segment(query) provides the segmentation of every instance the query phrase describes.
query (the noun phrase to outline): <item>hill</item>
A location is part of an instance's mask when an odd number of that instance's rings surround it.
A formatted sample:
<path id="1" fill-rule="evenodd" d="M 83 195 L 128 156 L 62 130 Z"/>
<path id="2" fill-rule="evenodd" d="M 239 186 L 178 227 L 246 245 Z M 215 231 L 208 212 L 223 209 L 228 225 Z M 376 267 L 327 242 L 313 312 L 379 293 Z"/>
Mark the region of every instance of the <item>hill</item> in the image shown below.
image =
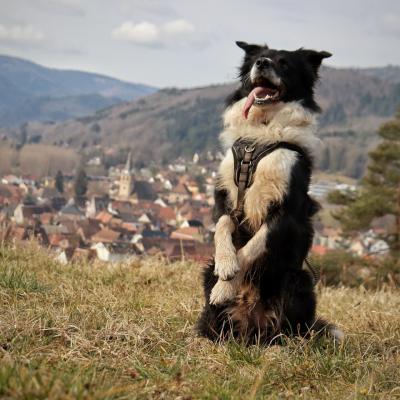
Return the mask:
<path id="1" fill-rule="evenodd" d="M 0 55 L 0 91 L 2 95 L 0 99 L 0 126 L 16 126 L 29 120 L 46 121 L 58 121 L 90 114 L 97 110 L 155 92 L 155 88 L 144 85 L 125 82 L 102 75 L 91 73 L 47 68 L 23 59 L 8 56 Z"/>
<path id="2" fill-rule="evenodd" d="M 389 66 L 384 67 L 364 68 L 360 70 L 356 70 L 366 75 L 375 77 L 395 83 L 400 83 L 400 66 L 391 65 L 387 65 Z"/>
<path id="3" fill-rule="evenodd" d="M 221 119 L 225 97 L 234 89 L 235 83 L 200 88 L 186 89 L 165 89 L 140 99 L 100 111 L 91 116 L 55 124 L 44 124 L 30 123 L 24 128 L 29 136 L 41 135 L 47 143 L 68 145 L 78 149 L 95 145 L 130 148 L 136 163 L 146 163 L 151 160 L 169 161 L 180 155 L 192 157 L 193 153 L 219 149 L 217 138 L 222 126 Z M 368 149 L 376 143 L 375 132 L 379 125 L 393 115 L 400 102 L 400 84 L 375 76 L 371 76 L 370 71 L 347 69 L 337 69 L 324 67 L 322 71 L 321 81 L 317 88 L 317 98 L 324 111 L 320 117 L 320 134 L 324 143 L 317 153 L 317 167 L 325 171 L 337 172 L 358 178 L 363 174 Z M 5 133 L 15 136 L 21 135 L 17 129 Z M 382 76 L 388 75 L 382 71 Z"/>
<path id="4" fill-rule="evenodd" d="M 0 322 L 0 397 L 6 399 L 87 399 L 238 399 L 287 398 L 328 399 L 363 398 L 386 399 L 399 397 L 398 366 L 400 360 L 399 293 L 391 290 L 368 292 L 363 289 L 321 288 L 319 313 L 336 322 L 348 336 L 339 348 L 328 341 L 285 339 L 286 345 L 266 348 L 244 346 L 234 342 L 215 344 L 194 336 L 193 327 L 202 305 L 199 266 L 182 262 L 169 264 L 162 260 L 148 259 L 127 265 L 113 266 L 77 264 L 60 265 L 53 261 L 42 251 L 31 247 L 18 249 L 0 246 L 0 296 L 2 303 L 2 314 Z"/>

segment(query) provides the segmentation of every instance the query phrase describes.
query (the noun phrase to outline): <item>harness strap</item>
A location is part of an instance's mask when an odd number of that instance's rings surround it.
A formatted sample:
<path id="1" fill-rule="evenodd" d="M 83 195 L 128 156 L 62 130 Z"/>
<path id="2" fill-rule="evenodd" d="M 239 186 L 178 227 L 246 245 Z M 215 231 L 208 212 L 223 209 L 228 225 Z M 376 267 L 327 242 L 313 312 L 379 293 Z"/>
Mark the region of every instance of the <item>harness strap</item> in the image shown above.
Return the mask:
<path id="1" fill-rule="evenodd" d="M 240 162 L 239 168 L 235 174 L 236 179 L 238 188 L 238 191 L 236 207 L 231 214 L 235 223 L 238 223 L 242 216 L 244 212 L 244 199 L 246 190 L 250 184 L 253 171 L 253 164 L 252 160 L 255 146 L 248 146 L 246 145 L 244 149 L 244 155 Z"/>

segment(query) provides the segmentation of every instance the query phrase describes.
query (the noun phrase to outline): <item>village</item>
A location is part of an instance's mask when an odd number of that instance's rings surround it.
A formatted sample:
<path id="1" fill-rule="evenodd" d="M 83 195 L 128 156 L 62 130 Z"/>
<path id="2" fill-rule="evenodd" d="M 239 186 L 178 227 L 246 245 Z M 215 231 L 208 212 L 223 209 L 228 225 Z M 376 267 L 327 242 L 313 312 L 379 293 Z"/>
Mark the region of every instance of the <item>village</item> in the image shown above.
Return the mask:
<path id="1" fill-rule="evenodd" d="M 217 166 L 222 154 L 213 155 L 209 153 L 201 158 L 197 153 L 189 162 L 183 159 L 155 171 L 150 168 L 133 169 L 131 153 L 123 165 L 109 167 L 108 176 L 88 176 L 88 189 L 84 196 L 74 196 L 72 189 L 73 177 L 65 176 L 65 191 L 58 190 L 55 177 L 37 178 L 8 175 L 0 178 L 0 241 L 16 242 L 34 240 L 52 251 L 55 258 L 62 263 L 82 259 L 88 260 L 97 259 L 104 262 L 122 262 L 148 255 L 158 255 L 170 260 L 187 260 L 206 262 L 213 254 L 213 237 L 214 225 L 212 221 L 213 195 Z M 388 253 L 388 244 L 379 238 L 379 230 L 369 230 L 351 238 L 342 236 L 339 228 L 327 225 L 317 217 L 315 224 L 316 233 L 312 250 L 314 254 L 325 255 L 328 251 L 339 249 L 347 250 L 359 256 L 380 256 Z M 347 185 L 318 181 L 312 184 L 310 194 L 323 204 L 330 190 L 348 190 Z M 99 164 L 102 160 L 95 158 L 88 161 L 87 165 Z"/>

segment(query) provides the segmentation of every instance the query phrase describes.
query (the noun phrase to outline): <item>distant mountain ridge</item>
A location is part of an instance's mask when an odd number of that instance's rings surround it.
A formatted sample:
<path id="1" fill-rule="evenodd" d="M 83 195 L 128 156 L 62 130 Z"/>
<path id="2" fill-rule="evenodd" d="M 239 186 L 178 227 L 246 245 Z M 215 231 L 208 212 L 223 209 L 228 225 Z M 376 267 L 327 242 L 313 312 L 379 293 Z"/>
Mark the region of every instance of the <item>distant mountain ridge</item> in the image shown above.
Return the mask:
<path id="1" fill-rule="evenodd" d="M 180 156 L 192 157 L 194 152 L 202 153 L 208 150 L 216 151 L 220 149 L 218 135 L 222 127 L 222 115 L 225 97 L 236 88 L 237 82 L 198 88 L 186 89 L 163 89 L 158 92 L 136 100 L 98 111 L 89 116 L 57 123 L 30 123 L 23 127 L 25 133 L 28 137 L 41 136 L 43 142 L 87 150 L 94 147 L 131 149 L 134 162 L 138 164 L 147 164 L 153 160 L 168 163 Z M 323 67 L 321 71 L 321 80 L 316 89 L 316 96 L 323 110 L 319 118 L 319 134 L 323 142 L 316 154 L 316 166 L 325 171 L 337 172 L 359 178 L 364 172 L 369 149 L 376 144 L 377 137 L 375 133 L 379 126 L 393 115 L 400 104 L 400 82 L 397 82 L 397 68 L 389 67 L 369 69 L 351 69 Z M 20 128 L 10 130 L 0 130 L 0 134 L 17 137 L 21 134 Z"/>
<path id="2" fill-rule="evenodd" d="M 45 121 L 58 121 L 90 114 L 100 109 L 126 101 L 132 100 L 154 92 L 158 89 L 146 85 L 126 82 L 98 74 L 78 71 L 56 69 L 48 68 L 20 58 L 0 55 L 0 126 L 16 126 L 30 120 Z M 70 106 L 75 101 L 75 107 Z"/>
<path id="3" fill-rule="evenodd" d="M 355 71 L 358 71 L 364 74 L 369 76 L 373 76 L 380 79 L 389 81 L 395 83 L 400 83 L 400 66 L 390 65 L 383 67 L 364 68 L 360 69 L 355 69 Z"/>

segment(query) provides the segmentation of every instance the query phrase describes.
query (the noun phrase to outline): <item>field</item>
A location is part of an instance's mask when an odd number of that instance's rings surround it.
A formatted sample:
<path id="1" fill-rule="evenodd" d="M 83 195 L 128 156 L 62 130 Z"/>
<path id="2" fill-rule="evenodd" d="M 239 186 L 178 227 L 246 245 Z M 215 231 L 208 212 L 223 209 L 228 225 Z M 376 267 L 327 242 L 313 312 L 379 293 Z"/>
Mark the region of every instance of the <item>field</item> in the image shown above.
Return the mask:
<path id="1" fill-rule="evenodd" d="M 333 288 L 319 288 L 320 301 L 319 313 L 340 326 L 347 334 L 346 340 L 339 347 L 327 340 L 286 339 L 286 345 L 266 348 L 246 347 L 234 342 L 215 344 L 195 336 L 193 327 L 202 305 L 200 282 L 201 269 L 198 265 L 182 262 L 171 264 L 154 258 L 130 264 L 111 267 L 99 264 L 79 264 L 62 266 L 51 260 L 45 252 L 32 246 L 16 249 L 0 245 L 0 398 L 5 399 L 302 399 L 400 399 L 400 293 L 390 289 L 370 292 L 363 289 Z"/>

